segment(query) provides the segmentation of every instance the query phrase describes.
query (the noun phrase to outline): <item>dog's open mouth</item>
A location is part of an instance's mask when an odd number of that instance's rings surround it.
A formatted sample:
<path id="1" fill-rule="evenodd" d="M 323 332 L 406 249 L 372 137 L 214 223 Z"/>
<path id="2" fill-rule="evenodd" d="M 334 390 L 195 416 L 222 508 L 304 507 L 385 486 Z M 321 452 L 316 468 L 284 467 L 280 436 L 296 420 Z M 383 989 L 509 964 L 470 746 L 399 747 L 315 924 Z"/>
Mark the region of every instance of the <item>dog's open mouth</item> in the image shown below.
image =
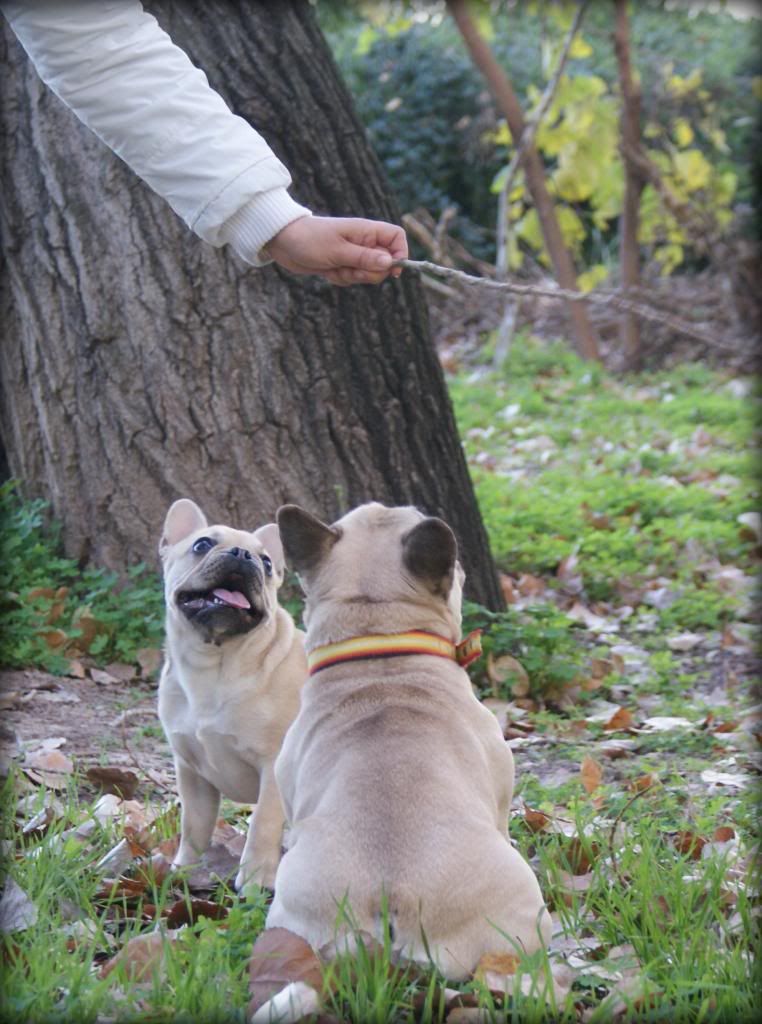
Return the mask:
<path id="1" fill-rule="evenodd" d="M 196 590 L 182 591 L 176 596 L 177 604 L 187 617 L 194 618 L 202 613 L 226 609 L 235 611 L 251 619 L 256 623 L 262 618 L 262 612 L 252 604 L 251 600 L 242 590 L 236 587 L 241 581 L 223 581 L 228 585 L 216 587 L 205 591 Z"/>

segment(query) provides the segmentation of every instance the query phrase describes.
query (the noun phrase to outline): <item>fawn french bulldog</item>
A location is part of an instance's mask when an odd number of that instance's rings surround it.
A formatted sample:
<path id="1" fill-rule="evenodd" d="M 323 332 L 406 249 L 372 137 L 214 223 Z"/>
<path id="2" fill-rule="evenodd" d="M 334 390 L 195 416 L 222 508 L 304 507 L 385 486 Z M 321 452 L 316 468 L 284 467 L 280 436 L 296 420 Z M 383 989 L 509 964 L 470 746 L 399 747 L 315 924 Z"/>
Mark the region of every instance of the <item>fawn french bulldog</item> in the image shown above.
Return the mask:
<path id="1" fill-rule="evenodd" d="M 513 758 L 494 715 L 477 700 L 464 667 L 464 642 L 460 643 L 462 574 L 452 530 L 440 519 L 427 517 L 413 507 L 389 508 L 374 502 L 355 509 L 330 526 L 294 505 L 282 506 L 277 516 L 286 557 L 299 574 L 306 597 L 305 622 L 310 677 L 303 690 L 299 714 L 286 735 L 275 769 L 289 827 L 287 849 L 279 866 L 267 926 L 290 928 L 317 948 L 357 928 L 379 939 L 384 916 L 388 921 L 393 949 L 424 963 L 432 957 L 444 974 L 453 979 L 467 978 L 484 952 L 532 952 L 549 942 L 551 923 L 534 873 L 509 840 L 507 828 L 514 776 Z M 349 911 L 342 925 L 340 907 Z"/>
<path id="2" fill-rule="evenodd" d="M 177 867 L 198 861 L 209 843 L 217 817 L 221 794 L 239 802 L 256 803 L 235 884 L 238 889 L 253 885 L 272 886 L 281 851 L 283 810 L 274 776 L 274 763 L 286 730 L 298 712 L 300 691 L 307 674 L 303 636 L 276 598 L 284 573 L 284 559 L 277 524 L 268 524 L 252 533 L 209 523 L 200 508 L 189 499 L 179 499 L 167 513 L 159 549 L 163 565 L 166 603 L 166 656 L 159 684 L 159 717 L 173 751 L 181 806 L 181 840 L 174 862 Z"/>

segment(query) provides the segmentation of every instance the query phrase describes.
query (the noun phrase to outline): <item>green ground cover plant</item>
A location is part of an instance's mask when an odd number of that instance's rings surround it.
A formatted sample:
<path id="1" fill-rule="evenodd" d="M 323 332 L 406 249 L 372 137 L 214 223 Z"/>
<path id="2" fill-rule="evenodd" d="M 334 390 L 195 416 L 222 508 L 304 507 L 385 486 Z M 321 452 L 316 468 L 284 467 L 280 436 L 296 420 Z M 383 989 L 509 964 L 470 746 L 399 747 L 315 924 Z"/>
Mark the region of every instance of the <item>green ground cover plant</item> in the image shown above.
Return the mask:
<path id="1" fill-rule="evenodd" d="M 163 635 L 163 596 L 159 576 L 142 564 L 131 567 L 123 577 L 114 572 L 96 567 L 80 568 L 75 560 L 62 556 L 58 528 L 46 515 L 46 502 L 22 500 L 11 480 L 0 487 L 0 665 L 15 667 L 34 665 L 56 672 L 66 672 L 73 658 L 86 654 L 97 664 L 134 661 L 141 649 L 159 646 Z"/>
<path id="2" fill-rule="evenodd" d="M 507 611 L 494 615 L 467 601 L 463 627 L 484 630 L 485 657 L 471 668 L 472 681 L 499 719 L 518 765 L 510 835 L 538 873 L 556 928 L 548 955 L 525 962 L 487 964 L 469 981 L 450 986 L 432 970 L 392 962 L 387 943 L 350 958 L 324 959 L 327 1013 L 346 1021 L 446 1022 L 461 1012 L 483 1010 L 484 1021 L 744 1021 L 754 1019 L 759 941 L 757 799 L 759 728 L 753 709 L 750 587 L 759 556 L 759 537 L 749 516 L 758 501 L 753 452 L 755 390 L 749 380 L 697 364 L 618 378 L 578 360 L 567 348 L 521 335 L 498 372 L 486 368 L 480 352 L 448 382 L 508 603 Z M 244 809 L 225 802 L 212 850 L 199 870 L 172 875 L 165 870 L 178 836 L 174 789 L 133 762 L 131 799 L 99 795 L 85 761 L 61 767 L 59 740 L 22 742 L 1 791 L 4 873 L 18 887 L 14 926 L 0 928 L 3 985 L 0 1018 L 29 1021 L 246 1021 L 249 958 L 266 916 L 266 893 L 241 900 L 229 885 L 247 826 Z M 139 566 L 116 589 L 113 575 L 66 560 L 42 504 L 23 502 L 9 484 L 2 491 L 2 661 L 67 672 L 74 653 L 89 671 L 116 658 L 129 661 L 160 642 L 162 601 L 159 577 Z M 143 718 L 130 733 L 160 748 L 161 731 Z M 102 625 L 82 652 L 83 607 Z M 108 770 L 115 754 L 104 747 L 95 766 Z M 291 587 L 288 605 L 298 618 L 302 606 Z M 119 690 L 126 709 L 142 694 Z M 66 638 L 55 648 L 45 638 L 54 629 Z"/>

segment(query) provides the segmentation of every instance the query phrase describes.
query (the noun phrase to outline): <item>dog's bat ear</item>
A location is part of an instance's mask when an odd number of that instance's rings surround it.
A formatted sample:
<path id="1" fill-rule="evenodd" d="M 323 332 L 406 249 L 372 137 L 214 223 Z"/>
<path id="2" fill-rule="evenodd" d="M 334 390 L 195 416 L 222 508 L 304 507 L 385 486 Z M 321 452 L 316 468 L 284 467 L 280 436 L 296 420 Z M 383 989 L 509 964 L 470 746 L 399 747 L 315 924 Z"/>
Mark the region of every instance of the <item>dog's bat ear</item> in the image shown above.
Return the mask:
<path id="1" fill-rule="evenodd" d="M 449 526 L 441 519 L 434 517 L 424 519 L 402 537 L 403 563 L 406 569 L 415 577 L 423 582 L 429 590 L 446 598 L 451 589 L 457 557 L 457 545 L 455 537 Z"/>
<path id="2" fill-rule="evenodd" d="M 167 513 L 159 546 L 159 553 L 163 556 L 167 549 L 194 532 L 208 526 L 208 522 L 203 512 L 192 500 L 184 498 L 178 500 L 173 503 Z"/>
<path id="3" fill-rule="evenodd" d="M 282 576 L 284 571 L 285 565 L 283 547 L 278 526 L 276 523 L 269 523 L 257 529 L 253 535 L 263 546 L 266 553 L 272 561 L 274 570 L 278 576 Z"/>
<path id="4" fill-rule="evenodd" d="M 287 562 L 299 573 L 315 568 L 327 555 L 341 536 L 341 531 L 327 525 L 316 517 L 295 505 L 284 505 L 279 508 L 277 514 L 277 522 Z"/>

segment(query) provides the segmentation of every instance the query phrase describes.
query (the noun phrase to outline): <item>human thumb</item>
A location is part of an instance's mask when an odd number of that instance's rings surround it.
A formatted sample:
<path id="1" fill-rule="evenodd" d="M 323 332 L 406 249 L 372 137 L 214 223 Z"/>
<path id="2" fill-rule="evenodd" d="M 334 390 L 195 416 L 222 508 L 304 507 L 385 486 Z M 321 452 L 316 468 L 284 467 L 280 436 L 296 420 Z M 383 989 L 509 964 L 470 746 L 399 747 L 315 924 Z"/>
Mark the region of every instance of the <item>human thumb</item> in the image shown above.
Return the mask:
<path id="1" fill-rule="evenodd" d="M 393 261 L 391 254 L 384 249 L 376 249 L 362 246 L 347 242 L 342 247 L 339 254 L 342 266 L 370 272 L 384 272 L 391 268 Z"/>

